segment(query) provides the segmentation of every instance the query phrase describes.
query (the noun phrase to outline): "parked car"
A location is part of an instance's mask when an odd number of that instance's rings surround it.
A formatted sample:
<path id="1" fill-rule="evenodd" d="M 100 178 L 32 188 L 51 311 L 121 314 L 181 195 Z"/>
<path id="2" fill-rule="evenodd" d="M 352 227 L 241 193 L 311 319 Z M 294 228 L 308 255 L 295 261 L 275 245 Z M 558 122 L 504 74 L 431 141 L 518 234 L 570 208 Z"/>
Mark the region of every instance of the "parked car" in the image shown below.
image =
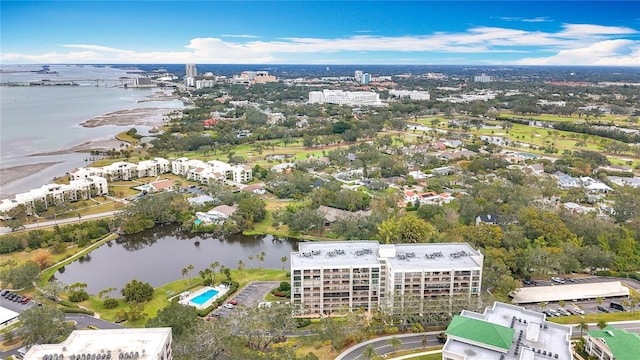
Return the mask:
<path id="1" fill-rule="evenodd" d="M 20 302 L 22 300 L 22 296 L 18 296 L 20 295 L 17 296 L 11 300 L 14 302 Z"/>
<path id="2" fill-rule="evenodd" d="M 234 306 L 238 304 L 238 301 L 235 299 L 231 299 L 233 300 L 228 301 L 228 303 L 234 305 Z"/>
<path id="3" fill-rule="evenodd" d="M 576 315 L 578 313 L 576 312 L 571 308 L 567 308 L 566 311 L 572 315 Z"/>
<path id="4" fill-rule="evenodd" d="M 599 305 L 597 306 L 597 310 L 607 313 L 611 312 L 610 311 L 610 310 L 603 306 Z"/>
<path id="5" fill-rule="evenodd" d="M 234 305 L 229 303 L 226 303 L 222 306 L 225 308 L 229 309 L 233 309 L 235 307 Z"/>
<path id="6" fill-rule="evenodd" d="M 528 286 L 536 285 L 536 282 L 532 280 L 528 280 L 526 279 L 522 281 L 523 285 Z"/>
<path id="7" fill-rule="evenodd" d="M 553 277 L 550 279 L 554 282 L 561 284 L 565 284 L 566 281 L 562 278 L 558 277 Z"/>
<path id="8" fill-rule="evenodd" d="M 21 301 L 22 304 L 27 304 L 30 300 L 30 298 L 28 297 L 24 297 Z"/>
<path id="9" fill-rule="evenodd" d="M 562 308 L 558 308 L 557 310 L 558 314 L 559 312 L 561 315 L 568 316 L 572 314 L 566 310 Z"/>
<path id="10" fill-rule="evenodd" d="M 0 295 L 4 297 L 8 294 L 9 294 L 9 291 L 8 290 L 4 290 Z"/>
<path id="11" fill-rule="evenodd" d="M 549 313 L 553 314 L 553 316 L 557 317 L 561 316 L 559 315 L 561 314 L 556 311 L 552 309 L 549 309 L 548 312 L 551 312 Z"/>
<path id="12" fill-rule="evenodd" d="M 17 295 L 12 293 L 8 295 L 7 298 L 9 300 L 13 300 L 13 297 L 14 299 Z"/>
<path id="13" fill-rule="evenodd" d="M 573 309 L 576 313 L 583 315 L 585 314 L 585 311 L 580 308 L 576 306 L 574 306 Z"/>

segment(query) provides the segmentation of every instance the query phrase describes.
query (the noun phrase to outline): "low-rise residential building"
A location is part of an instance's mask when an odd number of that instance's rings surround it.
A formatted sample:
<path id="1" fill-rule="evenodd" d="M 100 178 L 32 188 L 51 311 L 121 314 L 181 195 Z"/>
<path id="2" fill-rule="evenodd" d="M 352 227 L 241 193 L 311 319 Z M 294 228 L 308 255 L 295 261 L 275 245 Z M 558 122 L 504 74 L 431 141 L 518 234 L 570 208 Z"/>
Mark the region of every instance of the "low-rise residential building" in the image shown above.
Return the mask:
<path id="1" fill-rule="evenodd" d="M 459 315 L 454 316 L 446 331 L 447 340 L 442 350 L 442 360 L 464 360 L 471 359 L 494 360 L 541 360 L 546 359 L 569 360 L 573 359 L 571 349 L 571 327 L 546 321 L 544 314 L 517 306 L 496 302 L 491 308 L 487 308 L 482 314 L 465 310 Z"/>
<path id="2" fill-rule="evenodd" d="M 600 360 L 633 360 L 637 359 L 640 352 L 640 335 L 636 333 L 631 333 L 622 329 L 618 329 L 613 326 L 607 326 L 600 330 L 595 330 L 587 331 L 585 338 L 585 351 L 590 355 L 594 356 Z"/>
<path id="3" fill-rule="evenodd" d="M 0 204 L 0 213 L 8 211 L 20 205 L 25 205 L 28 216 L 34 214 L 37 206 L 41 206 L 44 210 L 59 203 L 72 202 L 87 199 L 94 196 L 106 195 L 108 191 L 107 179 L 97 176 L 90 176 L 75 180 L 71 180 L 69 184 L 47 184 L 24 193 L 16 194 L 13 199 L 3 200 Z"/>
<path id="4" fill-rule="evenodd" d="M 399 311 L 417 298 L 420 302 L 415 309 L 420 312 L 425 300 L 462 296 L 469 300 L 480 293 L 483 261 L 483 255 L 466 243 L 383 244 L 373 241 L 348 241 L 346 242 L 318 242 L 300 243 L 298 252 L 291 253 L 291 264 L 292 304 L 300 316 L 322 316 L 331 315 L 346 310 L 363 309 L 368 312 L 379 308 L 391 312 Z"/>
<path id="5" fill-rule="evenodd" d="M 216 160 L 212 160 L 205 162 L 201 160 L 184 158 L 178 158 L 171 163 L 171 171 L 177 175 L 183 176 L 190 180 L 205 184 L 210 184 L 218 180 L 230 180 L 237 183 L 248 183 L 253 179 L 251 166 L 245 165 L 232 165 Z"/>
<path id="6" fill-rule="evenodd" d="M 50 344 L 34 345 L 25 353 L 23 360 L 60 359 L 76 360 L 88 358 L 93 359 L 126 359 L 149 360 L 172 360 L 172 335 L 171 328 L 129 328 L 123 329 L 75 330 L 64 341 L 58 344 Z"/>
<path id="7" fill-rule="evenodd" d="M 103 167 L 98 167 L 76 168 L 69 173 L 70 179 L 75 180 L 86 178 L 92 176 L 98 176 L 106 178 L 109 181 L 127 181 L 135 178 L 148 177 L 154 177 L 162 174 L 171 172 L 171 163 L 166 159 L 158 157 L 152 160 L 145 160 L 141 161 L 137 164 L 133 163 L 120 161 Z"/>

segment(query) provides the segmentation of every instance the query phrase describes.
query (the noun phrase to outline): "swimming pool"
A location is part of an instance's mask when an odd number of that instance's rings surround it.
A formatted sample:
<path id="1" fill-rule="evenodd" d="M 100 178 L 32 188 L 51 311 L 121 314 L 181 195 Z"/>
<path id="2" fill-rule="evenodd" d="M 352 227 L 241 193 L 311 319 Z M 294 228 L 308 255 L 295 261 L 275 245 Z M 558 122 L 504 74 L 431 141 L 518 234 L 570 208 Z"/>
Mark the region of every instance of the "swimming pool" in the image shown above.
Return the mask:
<path id="1" fill-rule="evenodd" d="M 205 292 L 189 300 L 197 305 L 201 305 L 205 303 L 215 296 L 219 293 L 219 291 L 214 289 L 210 289 Z"/>

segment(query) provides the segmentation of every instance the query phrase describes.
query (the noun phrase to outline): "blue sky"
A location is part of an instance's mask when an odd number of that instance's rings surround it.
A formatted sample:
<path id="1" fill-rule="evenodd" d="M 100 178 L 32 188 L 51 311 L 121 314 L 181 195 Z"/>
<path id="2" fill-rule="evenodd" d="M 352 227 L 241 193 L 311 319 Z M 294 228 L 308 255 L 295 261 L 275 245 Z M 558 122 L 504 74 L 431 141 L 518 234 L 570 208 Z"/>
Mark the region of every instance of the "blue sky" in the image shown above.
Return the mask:
<path id="1" fill-rule="evenodd" d="M 494 1 L 411 1 L 407 2 L 395 1 L 180 1 L 2 1 L 0 5 L 0 63 L 201 63 L 352 64 L 509 64 L 532 65 L 609 65 L 640 66 L 640 2 L 632 1 Z"/>

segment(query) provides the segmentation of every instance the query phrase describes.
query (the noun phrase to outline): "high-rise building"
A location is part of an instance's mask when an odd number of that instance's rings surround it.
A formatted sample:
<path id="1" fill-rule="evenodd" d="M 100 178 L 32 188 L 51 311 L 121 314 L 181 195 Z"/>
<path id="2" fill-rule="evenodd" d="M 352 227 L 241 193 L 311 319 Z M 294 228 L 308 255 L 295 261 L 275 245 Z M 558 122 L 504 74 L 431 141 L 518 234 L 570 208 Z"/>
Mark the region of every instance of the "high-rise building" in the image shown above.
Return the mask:
<path id="1" fill-rule="evenodd" d="M 291 253 L 291 264 L 292 304 L 300 316 L 319 316 L 330 315 L 336 312 L 359 309 L 370 311 L 380 308 L 393 313 L 410 304 L 418 312 L 422 311 L 425 301 L 439 299 L 450 299 L 454 296 L 470 300 L 480 294 L 483 260 L 483 255 L 466 243 L 395 244 L 380 244 L 376 241 L 323 242 L 300 243 L 298 252 Z"/>
<path id="2" fill-rule="evenodd" d="M 364 74 L 363 71 L 359 70 L 356 70 L 354 73 L 355 80 L 357 83 L 361 83 L 362 82 L 363 74 Z"/>
<path id="3" fill-rule="evenodd" d="M 185 77 L 195 78 L 197 75 L 197 68 L 195 64 L 186 64 L 185 69 L 186 74 Z"/>

